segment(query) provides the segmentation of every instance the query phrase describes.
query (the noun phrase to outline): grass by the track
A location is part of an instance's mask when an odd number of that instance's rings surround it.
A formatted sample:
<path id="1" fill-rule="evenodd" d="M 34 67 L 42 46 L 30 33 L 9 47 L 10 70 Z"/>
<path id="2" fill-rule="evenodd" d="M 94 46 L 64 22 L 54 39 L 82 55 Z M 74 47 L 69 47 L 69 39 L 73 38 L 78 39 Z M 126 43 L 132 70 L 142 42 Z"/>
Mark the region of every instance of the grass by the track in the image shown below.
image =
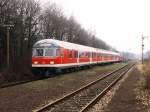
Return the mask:
<path id="1" fill-rule="evenodd" d="M 115 64 L 100 66 L 96 66 L 92 68 L 75 72 L 60 75 L 43 80 L 36 81 L 19 85 L 14 86 L 12 87 L 4 88 L 0 89 L 0 98 L 2 102 L 0 102 L 0 108 L 7 109 L 7 111 L 11 111 L 12 109 L 12 108 L 9 107 L 16 107 L 14 108 L 13 109 L 15 111 L 31 111 L 37 107 L 38 107 L 47 103 L 53 101 L 58 98 L 62 97 L 64 95 L 68 94 L 68 93 L 78 89 L 79 88 L 98 78 L 102 76 L 102 74 L 101 73 L 113 71 L 115 69 L 119 68 L 127 63 L 117 63 Z M 23 107 L 25 106 L 26 108 Z"/>
<path id="2" fill-rule="evenodd" d="M 87 69 L 78 71 L 79 72 L 74 72 L 61 75 L 60 75 L 53 77 L 50 78 L 45 80 L 40 80 L 33 83 L 32 82 L 27 84 L 25 84 L 26 90 L 27 88 L 29 89 L 38 88 L 36 89 L 40 88 L 45 89 L 50 87 L 48 86 L 52 86 L 52 88 L 56 88 L 63 87 L 65 85 L 71 86 L 71 84 L 74 85 L 77 83 L 81 83 L 84 84 L 93 80 L 97 78 L 102 73 L 103 73 L 107 72 L 112 71 L 126 64 L 127 63 L 114 63 L 116 64 L 104 65 L 96 66 L 92 68 Z M 70 83 L 69 85 L 66 83 Z"/>

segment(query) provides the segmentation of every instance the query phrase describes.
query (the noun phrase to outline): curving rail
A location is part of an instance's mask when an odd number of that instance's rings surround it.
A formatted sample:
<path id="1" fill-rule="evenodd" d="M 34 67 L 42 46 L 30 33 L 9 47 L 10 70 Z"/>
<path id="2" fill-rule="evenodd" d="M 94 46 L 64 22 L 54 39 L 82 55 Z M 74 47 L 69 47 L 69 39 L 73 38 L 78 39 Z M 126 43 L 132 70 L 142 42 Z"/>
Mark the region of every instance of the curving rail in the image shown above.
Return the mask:
<path id="1" fill-rule="evenodd" d="M 34 112 L 46 112 L 44 111 L 53 112 L 83 112 L 87 110 L 98 101 L 101 97 L 105 95 L 105 93 L 111 89 L 111 87 L 117 83 L 123 76 L 126 73 L 136 64 L 130 63 L 118 69 L 113 71 L 114 72 L 109 73 L 102 77 L 90 83 L 83 87 L 82 87 L 75 91 L 71 93 L 70 93 L 63 97 L 53 102 L 46 105 L 35 110 L 32 111 Z"/>

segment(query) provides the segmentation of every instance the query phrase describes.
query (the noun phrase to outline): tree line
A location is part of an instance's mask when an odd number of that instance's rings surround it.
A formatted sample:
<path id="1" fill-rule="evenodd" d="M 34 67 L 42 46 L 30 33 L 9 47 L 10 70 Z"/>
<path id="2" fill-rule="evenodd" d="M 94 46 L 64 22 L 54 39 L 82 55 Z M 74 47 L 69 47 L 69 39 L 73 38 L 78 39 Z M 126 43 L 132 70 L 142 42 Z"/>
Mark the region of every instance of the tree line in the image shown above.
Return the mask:
<path id="1" fill-rule="evenodd" d="M 55 4 L 53 3 L 46 7 L 45 8 L 41 7 L 40 3 L 36 0 L 0 0 L 0 70 L 7 70 L 6 60 L 7 54 L 7 27 L 4 25 L 12 25 L 14 26 L 9 28 L 10 36 L 9 46 L 10 50 L 10 67 L 9 69 L 10 71 L 22 73 L 30 70 L 31 65 L 32 49 L 33 44 L 40 39 L 53 38 L 60 40 L 71 42 L 75 43 L 94 47 L 109 50 L 111 49 L 111 47 L 105 43 L 105 42 L 98 38 L 97 38 L 95 34 L 90 31 L 85 30 L 74 18 L 75 17 L 71 16 L 68 18 L 65 16 L 61 8 L 60 8 Z"/>

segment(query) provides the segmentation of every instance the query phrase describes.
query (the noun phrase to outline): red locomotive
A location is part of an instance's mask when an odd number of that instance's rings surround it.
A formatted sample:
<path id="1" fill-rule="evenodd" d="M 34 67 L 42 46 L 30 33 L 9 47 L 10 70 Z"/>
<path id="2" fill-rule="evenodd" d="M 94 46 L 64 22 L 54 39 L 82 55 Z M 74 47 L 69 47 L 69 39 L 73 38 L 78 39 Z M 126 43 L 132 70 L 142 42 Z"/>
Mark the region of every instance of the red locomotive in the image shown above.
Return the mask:
<path id="1" fill-rule="evenodd" d="M 115 52 L 109 51 L 91 47 L 86 46 L 72 43 L 61 41 L 53 39 L 44 39 L 35 43 L 33 47 L 32 66 L 33 69 L 39 72 L 44 73 L 48 73 L 52 71 L 52 70 L 59 69 L 63 70 L 67 68 L 68 69 L 73 68 L 77 68 L 83 66 L 90 66 L 94 64 L 104 63 L 113 62 L 117 62 L 121 61 L 122 58 L 120 54 Z"/>

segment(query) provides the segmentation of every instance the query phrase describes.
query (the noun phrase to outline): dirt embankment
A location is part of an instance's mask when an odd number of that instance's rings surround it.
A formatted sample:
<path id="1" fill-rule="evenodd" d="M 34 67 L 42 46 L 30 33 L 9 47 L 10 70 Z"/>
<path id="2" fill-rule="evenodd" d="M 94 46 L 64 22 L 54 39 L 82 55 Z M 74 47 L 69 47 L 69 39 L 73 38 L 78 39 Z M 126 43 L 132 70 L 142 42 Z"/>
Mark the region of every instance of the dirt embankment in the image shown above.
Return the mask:
<path id="1" fill-rule="evenodd" d="M 143 65 L 139 64 L 132 70 L 132 71 L 128 76 L 125 81 L 124 81 L 116 92 L 116 93 L 111 100 L 107 106 L 104 110 L 106 112 L 149 112 L 150 110 L 150 88 L 149 90 L 146 86 L 146 79 L 145 75 L 146 75 L 150 74 L 143 68 Z M 148 74 L 146 74 L 147 72 Z"/>
<path id="2" fill-rule="evenodd" d="M 143 76 L 144 76 L 145 83 L 144 84 L 145 88 L 150 89 L 150 61 L 146 61 L 142 64 L 140 64 L 139 63 L 138 68 Z"/>
<path id="3" fill-rule="evenodd" d="M 146 61 L 148 62 L 144 62 L 143 66 L 142 64 L 139 64 L 137 67 L 141 75 L 140 81 L 138 83 L 139 87 L 137 88 L 136 89 L 137 94 L 136 98 L 140 100 L 141 100 L 142 104 L 147 107 L 147 112 L 149 112 L 150 110 L 150 70 L 149 65 L 150 67 L 150 61 Z"/>

